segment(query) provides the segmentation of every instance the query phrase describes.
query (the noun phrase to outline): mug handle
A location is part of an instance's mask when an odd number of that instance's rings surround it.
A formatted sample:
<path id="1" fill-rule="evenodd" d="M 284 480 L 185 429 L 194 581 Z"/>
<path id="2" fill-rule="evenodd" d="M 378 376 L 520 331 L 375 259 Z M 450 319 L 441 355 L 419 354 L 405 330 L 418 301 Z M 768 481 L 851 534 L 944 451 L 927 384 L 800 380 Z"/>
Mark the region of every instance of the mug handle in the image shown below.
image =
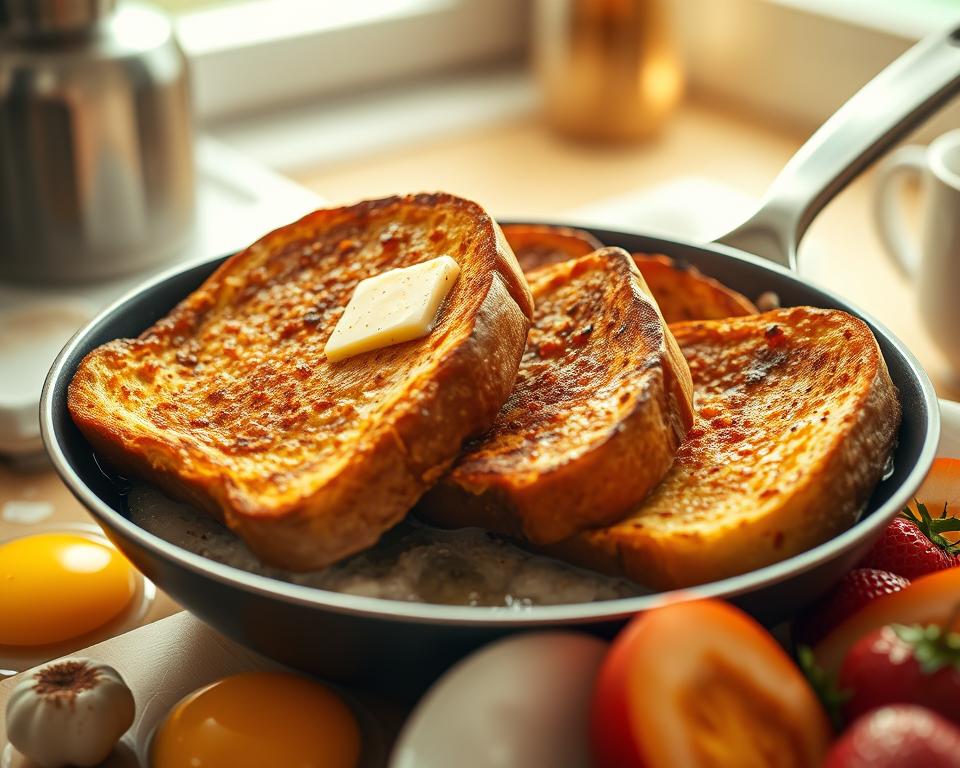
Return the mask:
<path id="1" fill-rule="evenodd" d="M 879 165 L 873 191 L 873 215 L 876 227 L 887 254 L 905 277 L 911 278 L 915 275 L 920 258 L 917 246 L 908 235 L 900 210 L 899 201 L 904 184 L 912 178 L 921 178 L 926 166 L 926 148 L 914 145 L 908 145 L 899 148 Z"/>

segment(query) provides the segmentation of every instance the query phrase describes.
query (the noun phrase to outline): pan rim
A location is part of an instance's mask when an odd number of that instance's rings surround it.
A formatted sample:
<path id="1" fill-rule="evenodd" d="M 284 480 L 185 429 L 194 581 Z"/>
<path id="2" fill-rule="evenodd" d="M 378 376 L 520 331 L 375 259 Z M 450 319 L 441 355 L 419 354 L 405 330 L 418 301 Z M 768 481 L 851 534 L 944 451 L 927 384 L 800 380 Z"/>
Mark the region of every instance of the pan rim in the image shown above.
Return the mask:
<path id="1" fill-rule="evenodd" d="M 711 597 L 732 598 L 768 587 L 811 570 L 841 555 L 889 521 L 910 499 L 927 474 L 935 456 L 940 430 L 940 416 L 936 393 L 925 371 L 907 347 L 883 324 L 848 301 L 786 269 L 749 253 L 716 243 L 697 243 L 656 234 L 611 229 L 546 218 L 535 223 L 575 227 L 592 232 L 627 237 L 642 237 L 678 248 L 688 248 L 740 261 L 777 274 L 825 296 L 864 321 L 905 361 L 907 369 L 918 385 L 927 411 L 926 432 L 918 458 L 901 484 L 878 509 L 837 536 L 803 553 L 752 571 L 694 587 L 597 602 L 516 608 L 456 606 L 400 601 L 339 593 L 287 582 L 239 569 L 188 551 L 145 530 L 103 501 L 81 477 L 59 443 L 54 412 L 57 391 L 65 390 L 74 371 L 66 371 L 67 362 L 103 324 L 115 318 L 130 303 L 164 283 L 194 268 L 221 263 L 227 256 L 195 260 L 169 268 L 133 288 L 96 315 L 68 341 L 55 360 L 45 380 L 40 403 L 41 432 L 48 455 L 61 479 L 122 551 L 125 538 L 171 567 L 185 569 L 195 576 L 262 597 L 308 608 L 360 618 L 429 625 L 516 629 L 617 621 L 665 603 Z"/>

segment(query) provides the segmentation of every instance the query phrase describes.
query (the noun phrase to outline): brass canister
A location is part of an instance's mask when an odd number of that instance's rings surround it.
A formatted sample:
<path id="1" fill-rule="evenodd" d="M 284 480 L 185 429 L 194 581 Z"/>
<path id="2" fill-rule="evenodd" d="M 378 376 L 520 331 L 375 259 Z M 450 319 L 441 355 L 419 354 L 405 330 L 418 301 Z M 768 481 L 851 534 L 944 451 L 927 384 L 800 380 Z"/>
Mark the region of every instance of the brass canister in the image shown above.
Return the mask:
<path id="1" fill-rule="evenodd" d="M 662 0 L 537 0 L 534 21 L 534 63 L 543 94 L 546 117 L 552 126 L 563 134 L 590 140 L 627 141 L 649 136 L 659 129 L 682 95 L 683 79 L 678 55 L 671 35 L 667 8 Z"/>

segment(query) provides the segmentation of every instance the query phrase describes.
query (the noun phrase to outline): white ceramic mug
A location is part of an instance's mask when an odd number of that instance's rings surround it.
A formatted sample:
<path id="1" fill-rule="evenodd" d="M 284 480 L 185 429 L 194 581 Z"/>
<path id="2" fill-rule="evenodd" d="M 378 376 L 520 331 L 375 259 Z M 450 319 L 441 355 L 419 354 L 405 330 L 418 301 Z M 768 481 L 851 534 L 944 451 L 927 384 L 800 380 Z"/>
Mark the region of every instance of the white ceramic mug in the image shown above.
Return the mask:
<path id="1" fill-rule="evenodd" d="M 889 254 L 903 273 L 915 286 L 920 315 L 932 338 L 949 360 L 955 371 L 960 372 L 960 130 L 954 130 L 939 137 L 927 147 L 907 145 L 895 151 L 879 166 L 875 190 L 874 211 L 877 228 Z M 912 178 L 922 179 L 924 209 L 920 243 L 915 243 L 906 231 L 898 204 L 902 185 Z"/>

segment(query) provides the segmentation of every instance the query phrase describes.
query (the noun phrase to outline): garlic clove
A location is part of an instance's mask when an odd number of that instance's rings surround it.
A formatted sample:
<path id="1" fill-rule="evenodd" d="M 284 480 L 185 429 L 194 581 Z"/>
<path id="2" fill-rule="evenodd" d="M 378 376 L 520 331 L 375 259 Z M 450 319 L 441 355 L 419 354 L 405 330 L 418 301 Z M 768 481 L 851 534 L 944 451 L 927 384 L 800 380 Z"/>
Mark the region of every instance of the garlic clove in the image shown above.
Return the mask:
<path id="1" fill-rule="evenodd" d="M 82 658 L 66 658 L 42 666 L 24 675 L 15 687 L 7 703 L 6 716 L 8 739 L 15 748 L 41 768 L 90 767 L 104 761 L 134 720 L 135 705 L 132 693 L 114 668 Z"/>

